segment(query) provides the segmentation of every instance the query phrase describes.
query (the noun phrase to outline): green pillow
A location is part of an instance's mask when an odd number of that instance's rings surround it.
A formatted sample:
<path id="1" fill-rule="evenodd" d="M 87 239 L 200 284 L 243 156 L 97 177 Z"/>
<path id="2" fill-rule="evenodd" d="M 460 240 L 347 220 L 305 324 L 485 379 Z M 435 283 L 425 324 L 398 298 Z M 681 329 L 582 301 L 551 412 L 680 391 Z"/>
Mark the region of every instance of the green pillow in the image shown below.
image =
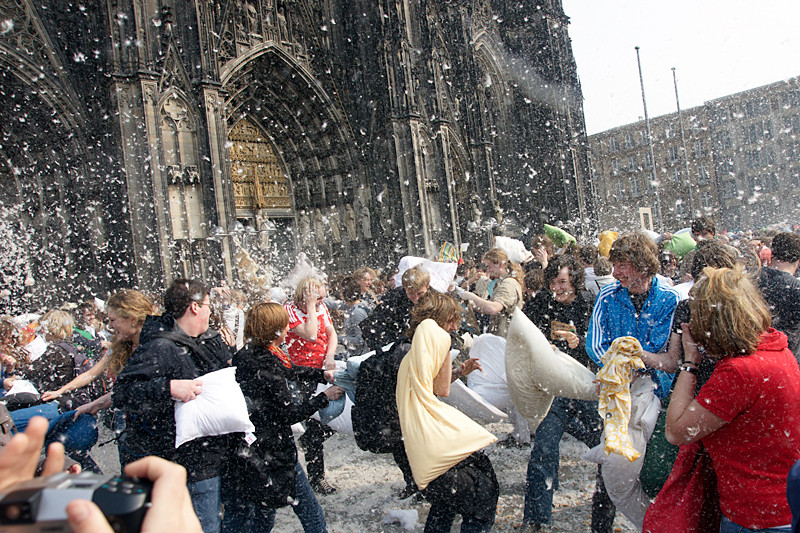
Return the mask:
<path id="1" fill-rule="evenodd" d="M 548 224 L 544 224 L 544 229 L 545 235 L 551 239 L 557 248 L 561 248 L 569 242 L 577 242 L 576 238 L 571 235 L 562 229 Z"/>
<path id="2" fill-rule="evenodd" d="M 671 251 L 675 254 L 679 261 L 682 260 L 685 255 L 696 247 L 696 243 L 689 232 L 683 232 L 685 233 L 675 234 L 669 241 L 665 241 L 663 248 Z"/>

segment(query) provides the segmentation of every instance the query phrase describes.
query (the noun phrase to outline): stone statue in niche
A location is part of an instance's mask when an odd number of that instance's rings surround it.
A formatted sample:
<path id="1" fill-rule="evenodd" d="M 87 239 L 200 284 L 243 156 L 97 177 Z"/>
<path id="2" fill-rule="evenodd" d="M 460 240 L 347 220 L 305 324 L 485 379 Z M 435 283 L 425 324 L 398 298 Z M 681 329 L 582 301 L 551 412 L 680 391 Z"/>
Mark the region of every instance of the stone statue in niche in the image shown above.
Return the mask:
<path id="1" fill-rule="evenodd" d="M 359 210 L 361 219 L 362 233 L 365 239 L 372 239 L 371 230 L 371 218 L 367 200 L 364 198 L 368 193 L 362 190 L 358 196 L 357 199 L 359 203 Z"/>
<path id="2" fill-rule="evenodd" d="M 311 246 L 311 223 L 308 215 L 305 210 L 301 210 L 298 217 L 298 225 L 301 238 L 301 246 L 306 247 Z"/>
<path id="3" fill-rule="evenodd" d="M 341 218 L 339 214 L 335 205 L 333 207 L 332 205 L 328 214 L 328 221 L 329 223 L 332 241 L 336 243 L 341 243 L 342 239 L 341 232 Z"/>
<path id="4" fill-rule="evenodd" d="M 312 223 L 313 225 L 314 236 L 319 247 L 321 248 L 325 246 L 326 242 L 326 235 L 324 219 L 321 210 L 317 208 L 318 209 L 314 209 L 312 217 L 313 219 Z"/>
<path id="5" fill-rule="evenodd" d="M 379 206 L 379 210 L 380 214 L 379 221 L 381 228 L 385 231 L 389 231 L 393 223 L 391 216 L 391 209 L 389 205 L 388 194 L 388 186 L 384 184 L 381 191 L 378 196 L 377 199 Z"/>
<path id="6" fill-rule="evenodd" d="M 352 205 L 348 203 L 345 208 L 345 219 L 344 224 L 347 231 L 348 236 L 351 241 L 355 241 L 358 240 L 357 230 L 356 223 L 356 214 Z"/>
<path id="7" fill-rule="evenodd" d="M 268 216 L 265 211 L 259 210 L 256 215 L 256 227 L 259 231 L 259 235 L 258 242 L 260 246 L 267 247 L 269 243 L 269 238 L 268 234 L 265 230 L 266 224 L 269 220 Z"/>

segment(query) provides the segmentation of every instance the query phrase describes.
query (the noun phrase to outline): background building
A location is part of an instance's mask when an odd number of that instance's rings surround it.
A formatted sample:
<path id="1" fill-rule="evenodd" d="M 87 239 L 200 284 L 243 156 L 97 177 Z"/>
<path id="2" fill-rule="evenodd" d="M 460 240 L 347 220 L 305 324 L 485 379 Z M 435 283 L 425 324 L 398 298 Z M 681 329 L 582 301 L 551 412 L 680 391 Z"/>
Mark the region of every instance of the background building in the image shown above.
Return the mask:
<path id="1" fill-rule="evenodd" d="M 82 4 L 44 0 L 1 0 L 0 5 L 0 106 L 6 119 L 0 126 L 2 225 L 19 247 L 7 250 L 3 284 L 13 294 L 6 302 L 38 307 L 58 299 L 125 286 L 157 289 L 174 276 L 235 280 L 238 265 L 246 265 L 252 277 L 282 277 L 302 251 L 330 271 L 368 264 L 387 265 L 406 254 L 432 256 L 444 242 L 484 244 L 491 232 L 515 235 L 548 221 L 577 233 L 589 228 L 593 215 L 580 88 L 560 0 L 449 0 L 322 0 L 112 0 Z"/>
<path id="2" fill-rule="evenodd" d="M 690 225 L 691 219 L 701 214 L 714 217 L 720 229 L 738 230 L 762 227 L 775 224 L 791 225 L 799 222 L 800 192 L 800 91 L 799 78 L 779 82 L 706 102 L 703 106 L 682 110 L 683 139 L 678 112 L 650 119 L 655 161 L 655 180 L 653 176 L 644 120 L 589 136 L 594 191 L 597 195 L 599 227 L 627 230 L 642 227 L 662 231 L 658 223 L 658 208 L 660 203 L 664 230 L 673 231 Z"/>

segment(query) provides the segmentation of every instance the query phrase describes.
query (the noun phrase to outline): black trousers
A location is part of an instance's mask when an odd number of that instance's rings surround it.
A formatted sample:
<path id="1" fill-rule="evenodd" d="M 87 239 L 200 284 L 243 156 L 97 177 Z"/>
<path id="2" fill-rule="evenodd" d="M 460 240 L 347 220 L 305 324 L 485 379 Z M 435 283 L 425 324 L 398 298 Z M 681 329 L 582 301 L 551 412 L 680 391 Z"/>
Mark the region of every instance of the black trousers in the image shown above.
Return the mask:
<path id="1" fill-rule="evenodd" d="M 325 478 L 325 469 L 323 444 L 326 439 L 333 434 L 333 430 L 315 419 L 308 419 L 305 423 L 306 429 L 305 433 L 299 438 L 299 442 L 305 454 L 307 475 L 312 486 L 321 481 Z M 308 401 L 316 392 L 317 382 L 296 381 L 298 392 Z"/>
<path id="2" fill-rule="evenodd" d="M 406 452 L 402 440 L 393 447 L 392 453 L 394 460 L 401 471 L 406 485 L 411 485 L 416 486 Z"/>
<path id="3" fill-rule="evenodd" d="M 431 507 L 425 529 L 426 533 L 449 532 L 456 514 L 461 514 L 463 521 L 462 532 L 475 533 L 489 531 L 494 523 L 499 492 L 499 485 L 489 458 L 482 451 L 477 451 L 432 481 L 423 492 Z"/>

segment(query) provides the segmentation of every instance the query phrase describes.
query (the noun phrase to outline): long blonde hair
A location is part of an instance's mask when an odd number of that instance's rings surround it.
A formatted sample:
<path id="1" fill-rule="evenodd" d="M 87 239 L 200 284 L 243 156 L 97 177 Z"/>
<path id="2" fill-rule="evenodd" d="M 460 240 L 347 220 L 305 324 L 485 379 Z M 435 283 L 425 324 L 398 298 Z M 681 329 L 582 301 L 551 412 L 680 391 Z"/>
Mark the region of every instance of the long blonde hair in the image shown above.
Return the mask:
<path id="1" fill-rule="evenodd" d="M 505 263 L 511 276 L 519 283 L 521 287 L 524 287 L 524 283 L 525 273 L 519 264 L 511 261 L 510 260 L 506 252 L 500 248 L 492 248 L 481 257 L 483 261 L 491 262 L 496 264 Z"/>
<path id="2" fill-rule="evenodd" d="M 733 268 L 719 268 L 705 267 L 702 275 L 690 292 L 691 298 L 691 315 L 690 330 L 693 338 L 713 357 L 736 356 L 753 354 L 760 343 L 760 335 L 771 326 L 771 315 L 766 303 L 741 266 Z"/>
<path id="3" fill-rule="evenodd" d="M 134 321 L 140 330 L 144 323 L 147 316 L 156 314 L 156 310 L 151 300 L 140 291 L 129 289 L 123 289 L 112 295 L 106 302 L 106 309 L 112 309 L 123 318 Z M 116 335 L 112 338 L 111 345 L 112 351 L 109 362 L 108 373 L 116 376 L 124 367 L 134 348 L 132 340 L 121 340 Z"/>

